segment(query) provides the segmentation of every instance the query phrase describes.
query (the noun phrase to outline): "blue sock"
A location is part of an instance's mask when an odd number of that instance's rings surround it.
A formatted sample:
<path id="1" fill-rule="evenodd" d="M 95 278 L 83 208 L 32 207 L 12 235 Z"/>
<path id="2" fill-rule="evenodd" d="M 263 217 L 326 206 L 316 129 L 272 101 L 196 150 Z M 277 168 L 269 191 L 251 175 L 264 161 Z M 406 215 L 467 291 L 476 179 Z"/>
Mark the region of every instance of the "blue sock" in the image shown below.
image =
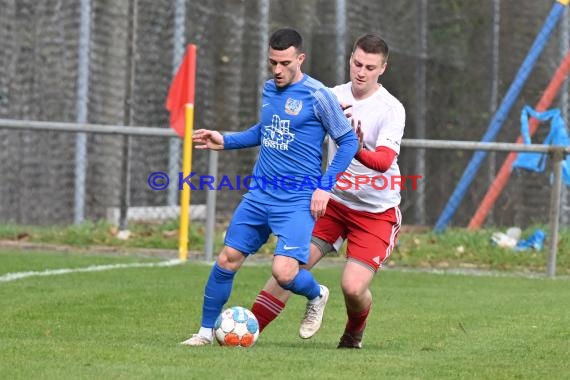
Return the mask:
<path id="1" fill-rule="evenodd" d="M 306 297 L 310 300 L 314 299 L 320 295 L 320 287 L 312 275 L 308 270 L 304 269 L 300 269 L 298 273 L 295 277 L 289 284 L 285 285 L 281 285 L 284 289 L 289 290 L 296 294 L 302 295 Z"/>
<path id="2" fill-rule="evenodd" d="M 223 307 L 228 300 L 231 293 L 235 272 L 219 267 L 216 261 L 213 267 L 205 287 L 203 303 L 202 320 L 201 327 L 213 328 L 215 321 L 221 312 Z"/>

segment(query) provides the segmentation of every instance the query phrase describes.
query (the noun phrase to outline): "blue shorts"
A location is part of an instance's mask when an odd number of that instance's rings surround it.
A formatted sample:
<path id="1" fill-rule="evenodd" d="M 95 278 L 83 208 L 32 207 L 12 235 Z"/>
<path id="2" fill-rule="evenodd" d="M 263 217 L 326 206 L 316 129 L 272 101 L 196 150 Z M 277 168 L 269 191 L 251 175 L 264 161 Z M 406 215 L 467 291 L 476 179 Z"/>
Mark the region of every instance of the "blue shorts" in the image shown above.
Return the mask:
<path id="1" fill-rule="evenodd" d="M 274 255 L 280 255 L 294 258 L 303 264 L 307 263 L 310 253 L 310 245 L 313 228 L 315 223 L 308 207 L 296 206 L 296 210 L 289 206 L 274 206 L 256 202 L 243 198 L 236 210 L 226 233 L 225 245 L 235 249 L 246 255 L 255 254 L 262 245 L 266 243 L 272 232 L 278 239 Z"/>

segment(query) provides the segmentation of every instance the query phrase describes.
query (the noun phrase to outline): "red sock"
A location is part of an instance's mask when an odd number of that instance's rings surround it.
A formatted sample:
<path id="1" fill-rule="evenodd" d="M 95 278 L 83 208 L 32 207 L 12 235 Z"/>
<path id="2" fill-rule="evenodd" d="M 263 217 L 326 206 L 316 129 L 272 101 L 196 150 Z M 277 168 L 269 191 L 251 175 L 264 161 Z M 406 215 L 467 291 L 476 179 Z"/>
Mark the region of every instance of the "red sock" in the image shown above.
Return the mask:
<path id="1" fill-rule="evenodd" d="M 358 333 L 365 329 L 366 321 L 370 311 L 371 305 L 365 309 L 357 312 L 347 311 L 348 319 L 345 329 L 346 332 Z"/>
<path id="2" fill-rule="evenodd" d="M 259 323 L 260 332 L 279 315 L 285 306 L 285 303 L 284 303 L 269 293 L 265 291 L 261 291 L 256 298 L 252 306 L 251 311 L 256 317 Z"/>

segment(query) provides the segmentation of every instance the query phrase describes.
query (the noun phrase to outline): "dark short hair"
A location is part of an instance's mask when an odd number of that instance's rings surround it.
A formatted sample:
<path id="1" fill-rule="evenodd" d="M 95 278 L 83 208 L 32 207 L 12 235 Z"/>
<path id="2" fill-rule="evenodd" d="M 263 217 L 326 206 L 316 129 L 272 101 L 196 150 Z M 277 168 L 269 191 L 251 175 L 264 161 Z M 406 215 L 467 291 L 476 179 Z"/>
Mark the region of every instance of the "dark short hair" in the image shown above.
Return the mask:
<path id="1" fill-rule="evenodd" d="M 353 53 L 358 48 L 362 49 L 366 53 L 376 54 L 380 54 L 384 56 L 384 61 L 387 61 L 389 53 L 389 48 L 386 42 L 379 36 L 375 34 L 366 34 L 359 37 L 355 42 L 353 48 Z"/>
<path id="2" fill-rule="evenodd" d="M 283 28 L 274 32 L 271 36 L 269 40 L 269 45 L 272 49 L 277 50 L 285 50 L 292 46 L 298 51 L 302 51 L 303 47 L 303 43 L 302 36 L 295 30 L 291 28 Z"/>

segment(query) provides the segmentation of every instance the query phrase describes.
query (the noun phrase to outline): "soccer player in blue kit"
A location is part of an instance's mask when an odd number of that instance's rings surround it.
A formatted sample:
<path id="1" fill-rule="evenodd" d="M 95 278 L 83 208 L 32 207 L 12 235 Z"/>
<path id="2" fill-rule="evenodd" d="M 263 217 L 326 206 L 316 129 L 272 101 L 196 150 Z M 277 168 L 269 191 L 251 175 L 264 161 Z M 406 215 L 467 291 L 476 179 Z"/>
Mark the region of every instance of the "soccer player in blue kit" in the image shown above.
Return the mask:
<path id="1" fill-rule="evenodd" d="M 300 269 L 298 265 L 307 263 L 309 257 L 311 236 L 315 220 L 324 215 L 330 194 L 338 175 L 347 169 L 359 146 L 358 139 L 339 105 L 337 98 L 320 82 L 303 73 L 300 68 L 305 58 L 301 35 L 293 29 L 283 28 L 273 33 L 269 41 L 269 61 L 274 78 L 264 83 L 260 121 L 246 131 L 222 136 L 218 131 L 198 129 L 192 137 L 197 149 L 238 149 L 260 146 L 259 156 L 255 164 L 249 189 L 238 206 L 226 233 L 225 244 L 212 269 L 204 290 L 201 327 L 198 332 L 181 344 L 192 346 L 212 344 L 214 323 L 230 296 L 234 277 L 248 255 L 256 253 L 272 232 L 278 239 L 274 254 L 272 273 L 279 285 L 293 293 L 305 296 L 318 314 L 318 323 L 310 327 L 318 330 L 329 294 L 328 288 L 319 284 L 308 270 Z M 324 176 L 321 171 L 323 141 L 327 132 L 339 147 Z M 300 331 L 301 336 L 313 333 Z"/>

